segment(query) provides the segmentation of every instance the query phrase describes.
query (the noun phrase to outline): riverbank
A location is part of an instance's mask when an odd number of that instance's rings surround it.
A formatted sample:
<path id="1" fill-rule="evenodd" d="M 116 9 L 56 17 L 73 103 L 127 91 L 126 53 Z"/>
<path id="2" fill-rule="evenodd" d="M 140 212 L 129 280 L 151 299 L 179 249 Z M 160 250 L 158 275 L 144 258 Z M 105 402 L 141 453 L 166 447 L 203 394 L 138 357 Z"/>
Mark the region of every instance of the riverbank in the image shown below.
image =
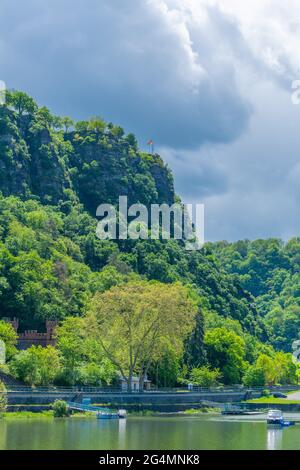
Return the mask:
<path id="1" fill-rule="evenodd" d="M 219 414 L 221 409 L 215 408 L 202 408 L 200 409 L 189 409 L 184 411 L 169 413 L 159 412 L 147 410 L 139 411 L 130 411 L 128 414 L 129 417 L 146 417 L 183 416 L 200 416 L 206 414 Z M 8 411 L 4 413 L 0 414 L 0 419 L 50 419 L 54 418 L 54 414 L 53 410 L 49 410 L 39 411 L 25 411 L 27 410 L 19 411 Z M 96 414 L 91 412 L 79 413 L 81 412 L 73 412 L 66 418 L 74 419 L 78 418 L 89 419 L 96 419 Z"/>
<path id="2" fill-rule="evenodd" d="M 41 389 L 28 389 L 24 390 L 11 390 L 7 392 L 9 411 L 15 411 L 17 407 L 26 406 L 29 411 L 33 411 L 32 405 L 40 406 L 42 411 L 48 407 L 56 400 L 63 400 L 67 402 L 74 401 L 81 401 L 82 398 L 89 398 L 92 404 L 115 409 L 120 408 L 135 412 L 145 410 L 161 412 L 175 412 L 188 410 L 193 408 L 197 409 L 203 406 L 219 406 L 219 403 L 232 402 L 239 402 L 245 399 L 245 390 L 203 391 L 173 391 L 167 392 L 159 391 L 139 393 L 135 393 L 111 391 L 74 391 L 62 389 L 47 390 Z M 258 398 L 262 393 L 258 391 L 252 393 L 252 398 Z"/>
<path id="3" fill-rule="evenodd" d="M 30 419 L 61 419 L 54 417 L 54 410 L 48 410 L 46 411 L 36 411 L 38 412 L 25 411 L 7 412 L 0 414 L 0 419 L 25 419 L 23 420 Z M 71 419 L 81 418 L 86 419 L 95 419 L 95 413 L 72 413 L 66 418 Z"/>

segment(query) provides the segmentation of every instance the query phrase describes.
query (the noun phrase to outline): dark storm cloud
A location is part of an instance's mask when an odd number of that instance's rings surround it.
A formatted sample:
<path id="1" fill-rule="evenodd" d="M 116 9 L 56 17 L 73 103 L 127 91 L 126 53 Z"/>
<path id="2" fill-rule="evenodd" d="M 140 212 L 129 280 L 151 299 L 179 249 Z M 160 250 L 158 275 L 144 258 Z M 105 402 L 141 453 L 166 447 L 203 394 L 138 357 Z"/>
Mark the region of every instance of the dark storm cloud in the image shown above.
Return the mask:
<path id="1" fill-rule="evenodd" d="M 249 106 L 239 93 L 235 81 L 234 69 L 230 62 L 223 59 L 220 64 L 215 60 L 214 47 L 205 36 L 208 31 L 213 34 L 215 12 L 211 9 L 206 22 L 198 27 L 201 37 L 193 43 L 186 20 L 177 10 L 168 9 L 165 2 L 160 1 L 80 0 L 54 0 L 50 2 L 3 0 L 0 24 L 0 71 L 9 86 L 26 90 L 57 112 L 71 114 L 82 118 L 96 114 L 124 125 L 127 129 L 136 133 L 142 142 L 149 137 L 154 138 L 157 144 L 183 148 L 195 148 L 205 142 L 227 142 L 239 136 L 246 125 L 249 115 Z M 231 28 L 231 24 L 223 20 L 223 28 Z"/>
<path id="2" fill-rule="evenodd" d="M 5 80 L 9 87 L 25 90 L 56 113 L 82 119 L 101 114 L 106 120 L 123 125 L 128 132 L 135 132 L 143 148 L 148 138 L 154 139 L 156 147 L 173 169 L 177 191 L 185 202 L 204 202 L 206 206 L 206 236 L 210 239 L 228 239 L 299 235 L 300 167 L 298 160 L 300 117 L 300 107 L 291 106 L 289 84 L 292 79 L 300 79 L 298 58 L 300 9 L 298 0 L 251 0 L 251 4 L 237 0 L 54 0 L 46 2 L 39 0 L 1 0 L 0 33 L 0 80 Z"/>

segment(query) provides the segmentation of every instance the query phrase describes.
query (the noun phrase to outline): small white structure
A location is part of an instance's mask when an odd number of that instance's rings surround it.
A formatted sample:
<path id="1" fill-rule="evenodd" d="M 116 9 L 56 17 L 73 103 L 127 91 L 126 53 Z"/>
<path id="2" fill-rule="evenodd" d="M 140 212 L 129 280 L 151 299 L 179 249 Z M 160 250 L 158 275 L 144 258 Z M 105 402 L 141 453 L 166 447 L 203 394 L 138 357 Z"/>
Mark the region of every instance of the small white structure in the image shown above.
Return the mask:
<path id="1" fill-rule="evenodd" d="M 4 365 L 6 362 L 6 348 L 5 344 L 3 340 L 0 340 L 0 365 Z"/>
<path id="2" fill-rule="evenodd" d="M 134 391 L 139 391 L 140 389 L 140 381 L 139 377 L 135 376 L 133 376 L 131 382 L 131 390 Z M 128 384 L 127 380 L 122 377 L 120 379 L 120 383 L 122 391 L 127 391 L 128 389 Z M 144 381 L 144 385 L 143 390 L 150 390 L 151 386 L 151 381 L 146 378 Z"/>

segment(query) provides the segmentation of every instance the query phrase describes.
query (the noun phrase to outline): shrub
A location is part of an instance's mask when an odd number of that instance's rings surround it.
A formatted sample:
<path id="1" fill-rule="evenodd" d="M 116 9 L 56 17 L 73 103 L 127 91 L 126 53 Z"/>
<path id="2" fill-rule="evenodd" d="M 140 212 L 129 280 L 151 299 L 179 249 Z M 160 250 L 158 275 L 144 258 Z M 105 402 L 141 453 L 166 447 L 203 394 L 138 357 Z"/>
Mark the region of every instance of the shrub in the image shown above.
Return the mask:
<path id="1" fill-rule="evenodd" d="M 265 373 L 262 367 L 259 367 L 255 365 L 251 365 L 247 370 L 243 378 L 243 381 L 244 385 L 249 386 L 265 386 L 266 382 Z"/>
<path id="2" fill-rule="evenodd" d="M 7 407 L 7 399 L 6 388 L 2 381 L 0 381 L 0 413 L 4 413 L 6 411 Z"/>
<path id="3" fill-rule="evenodd" d="M 15 355 L 10 364 L 10 371 L 16 378 L 30 385 L 48 385 L 53 383 L 60 370 L 60 363 L 59 354 L 57 350 L 51 346 L 44 348 L 40 346 L 31 346 L 30 348 Z"/>
<path id="4" fill-rule="evenodd" d="M 68 406 L 66 402 L 62 400 L 56 400 L 53 404 L 52 408 L 53 408 L 54 413 L 54 417 L 65 417 L 69 416 L 69 411 Z"/>
<path id="5" fill-rule="evenodd" d="M 203 366 L 201 367 L 192 369 L 190 376 L 190 381 L 195 385 L 197 385 L 203 387 L 209 387 L 214 386 L 218 384 L 218 379 L 219 379 L 221 375 L 219 370 L 217 369 L 211 369 L 207 366 Z"/>
<path id="6" fill-rule="evenodd" d="M 0 339 L 4 342 L 6 350 L 6 359 L 8 360 L 16 354 L 17 350 L 15 346 L 17 342 L 17 334 L 14 329 L 11 325 L 2 320 L 0 320 Z"/>

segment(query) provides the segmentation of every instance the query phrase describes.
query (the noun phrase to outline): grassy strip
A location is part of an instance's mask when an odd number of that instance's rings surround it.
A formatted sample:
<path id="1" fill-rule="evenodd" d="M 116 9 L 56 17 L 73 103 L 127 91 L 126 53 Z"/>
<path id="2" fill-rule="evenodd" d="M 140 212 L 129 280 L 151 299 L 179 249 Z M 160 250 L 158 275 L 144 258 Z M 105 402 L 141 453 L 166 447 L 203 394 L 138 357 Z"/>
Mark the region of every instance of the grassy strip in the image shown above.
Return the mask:
<path id="1" fill-rule="evenodd" d="M 210 413 L 220 413 L 221 410 L 218 408 L 206 407 L 202 407 L 204 408 L 196 409 L 189 409 L 184 411 L 183 413 L 187 415 L 200 415 Z"/>
<path id="2" fill-rule="evenodd" d="M 7 419 L 54 419 L 54 417 L 53 410 L 46 410 L 48 411 L 36 412 L 25 411 L 11 412 L 7 412 L 0 414 L 0 418 Z M 70 414 L 69 418 L 74 419 L 93 419 L 96 417 L 95 413 L 88 412 L 84 413 L 81 413 L 77 412 L 79 413 L 74 413 Z"/>
<path id="3" fill-rule="evenodd" d="M 53 417 L 53 411 L 51 410 L 46 410 L 48 411 L 36 412 L 26 411 L 10 412 L 6 412 L 1 414 L 1 418 L 8 419 L 42 419 L 40 418 L 47 419 L 52 419 Z"/>
<path id="4" fill-rule="evenodd" d="M 260 398 L 248 400 L 244 403 L 256 403 L 275 404 L 283 404 L 300 405 L 300 400 L 291 400 L 282 398 L 266 397 L 262 397 Z"/>

